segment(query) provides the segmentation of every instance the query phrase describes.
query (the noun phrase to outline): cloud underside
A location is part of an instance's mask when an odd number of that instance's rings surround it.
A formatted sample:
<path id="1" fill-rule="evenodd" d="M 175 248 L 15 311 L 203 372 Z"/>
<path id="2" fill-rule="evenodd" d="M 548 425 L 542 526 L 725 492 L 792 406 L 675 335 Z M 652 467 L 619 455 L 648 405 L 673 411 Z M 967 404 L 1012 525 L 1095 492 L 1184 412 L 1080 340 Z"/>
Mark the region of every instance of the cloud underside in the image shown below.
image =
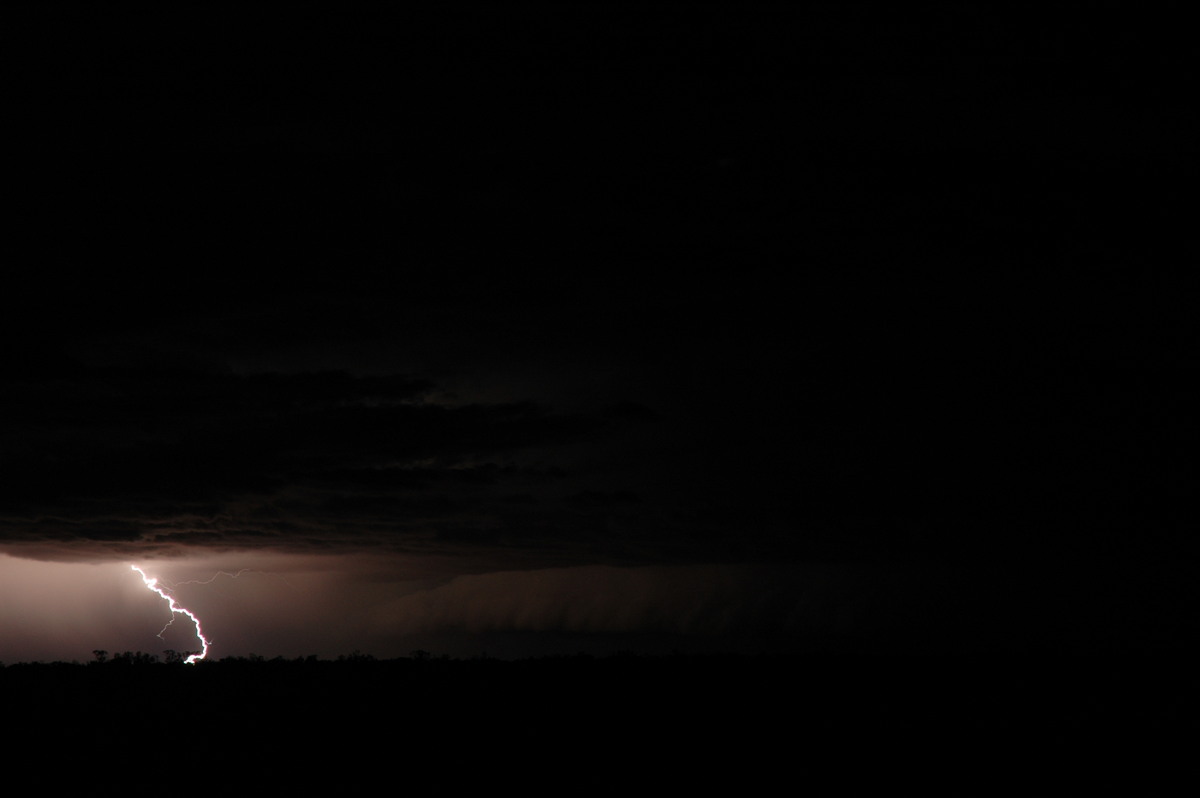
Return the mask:
<path id="1" fill-rule="evenodd" d="M 630 490 L 607 489 L 571 460 L 573 449 L 628 424 L 629 412 L 561 413 L 532 402 L 459 404 L 434 399 L 428 382 L 400 377 L 362 377 L 340 372 L 241 375 L 218 371 L 78 368 L 14 379 L 4 397 L 3 456 L 0 466 L 0 544 L 49 558 L 98 558 L 177 554 L 192 548 L 268 548 L 290 551 L 384 549 L 415 553 L 541 548 L 553 560 L 556 539 L 563 548 L 603 529 L 638 499 Z"/>

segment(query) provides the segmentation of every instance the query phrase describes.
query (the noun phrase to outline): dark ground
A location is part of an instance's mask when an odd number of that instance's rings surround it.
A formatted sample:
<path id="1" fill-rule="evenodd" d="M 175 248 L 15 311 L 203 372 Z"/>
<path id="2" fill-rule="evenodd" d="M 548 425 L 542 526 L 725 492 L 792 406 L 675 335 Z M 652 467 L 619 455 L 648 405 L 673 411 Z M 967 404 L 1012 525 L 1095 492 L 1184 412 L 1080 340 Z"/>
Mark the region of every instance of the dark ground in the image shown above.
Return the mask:
<path id="1" fill-rule="evenodd" d="M 0 668 L 0 684 L 11 734 L 8 752 L 57 753 L 65 763 L 139 784 L 170 783 L 181 789 L 275 789 L 333 781 L 366 783 L 382 776 L 388 789 L 438 794 L 513 788 L 531 793 L 655 792 L 699 788 L 752 794 L 822 785 L 984 790 L 994 787 L 1072 789 L 1131 778 L 1143 786 L 1186 768 L 1195 747 L 1200 690 L 1195 658 L 916 658 L 667 656 L 562 657 L 524 660 L 417 658 L 378 661 L 359 655 L 331 661 L 245 658 L 183 666 L 119 657 L 104 664 L 21 664 Z"/>

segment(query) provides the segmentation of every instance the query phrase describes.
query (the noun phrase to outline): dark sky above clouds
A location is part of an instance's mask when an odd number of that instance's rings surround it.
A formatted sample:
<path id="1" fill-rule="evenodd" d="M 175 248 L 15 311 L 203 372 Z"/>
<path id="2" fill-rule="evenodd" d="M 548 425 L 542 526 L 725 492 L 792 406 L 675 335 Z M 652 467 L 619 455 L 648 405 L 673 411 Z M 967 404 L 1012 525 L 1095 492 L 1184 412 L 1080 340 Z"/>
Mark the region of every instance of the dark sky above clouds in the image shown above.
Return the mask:
<path id="1" fill-rule="evenodd" d="M 947 647 L 1154 643 L 1194 633 L 1193 600 L 1196 282 L 1178 270 L 1196 252 L 1185 212 L 1191 123 L 1184 51 L 1116 20 L 1019 20 L 960 12 L 906 16 L 829 9 L 744 12 L 695 4 L 651 12 L 586 5 L 447 8 L 375 17 L 311 7 L 219 17 L 198 10 L 182 24 L 94 10 L 20 23 L 0 363 L 0 658 L 83 657 L 93 648 L 153 650 L 160 606 L 128 573 L 131 561 L 168 575 L 208 616 L 217 654 L 404 653 L 421 646 L 518 654 L 562 646 Z M 205 586 L 180 583 L 248 570 Z"/>

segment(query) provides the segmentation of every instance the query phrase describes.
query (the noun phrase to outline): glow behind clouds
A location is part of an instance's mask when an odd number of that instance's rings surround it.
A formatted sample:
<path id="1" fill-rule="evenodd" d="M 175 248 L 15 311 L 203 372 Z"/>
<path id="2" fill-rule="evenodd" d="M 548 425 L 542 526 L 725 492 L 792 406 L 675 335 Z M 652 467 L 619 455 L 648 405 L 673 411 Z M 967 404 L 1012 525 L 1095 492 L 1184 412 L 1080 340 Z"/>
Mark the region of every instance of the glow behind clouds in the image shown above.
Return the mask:
<path id="1" fill-rule="evenodd" d="M 302 556 L 244 552 L 225 555 L 143 562 L 143 585 L 123 562 L 90 563 L 34 561 L 0 554 L 0 661 L 87 661 L 94 650 L 139 651 L 161 656 L 165 650 L 196 651 L 196 630 L 190 623 L 170 623 L 171 611 L 163 599 L 174 598 L 181 613 L 202 621 L 208 659 L 250 655 L 334 657 L 359 651 L 381 657 L 406 656 L 417 647 L 463 657 L 501 648 L 496 635 L 561 635 L 562 654 L 582 650 L 581 636 L 664 635 L 680 646 L 748 628 L 803 629 L 818 635 L 849 634 L 871 609 L 858 598 L 864 574 L 820 567 L 785 568 L 743 565 L 644 567 L 586 566 L 519 571 L 463 572 L 437 560 L 340 554 Z"/>

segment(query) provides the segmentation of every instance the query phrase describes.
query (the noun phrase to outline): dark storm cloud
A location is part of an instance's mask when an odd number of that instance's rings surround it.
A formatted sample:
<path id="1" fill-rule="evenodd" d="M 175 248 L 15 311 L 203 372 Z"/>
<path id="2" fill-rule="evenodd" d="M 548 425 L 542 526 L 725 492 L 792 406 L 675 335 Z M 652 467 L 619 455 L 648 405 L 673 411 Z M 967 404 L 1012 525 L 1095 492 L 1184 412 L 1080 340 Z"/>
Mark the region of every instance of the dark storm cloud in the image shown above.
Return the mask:
<path id="1" fill-rule="evenodd" d="M 1184 219 L 1180 197 L 1158 185 L 1186 137 L 1148 97 L 1174 94 L 1172 52 L 1143 73 L 1089 50 L 1062 50 L 1083 22 L 1025 45 L 973 15 L 904 24 L 871 14 L 769 10 L 745 18 L 712 8 L 652 14 L 582 8 L 343 23 L 357 35 L 330 40 L 331 25 L 305 16 L 190 25 L 168 40 L 121 30 L 71 39 L 68 62 L 29 90 L 28 157 L 14 175 L 24 216 L 15 249 L 35 285 L 6 292 L 0 398 L 0 515 L 6 540 L 73 541 L 115 552 L 126 534 L 154 545 L 459 547 L 599 558 L 903 557 L 915 554 L 1020 557 L 1122 551 L 1186 525 L 1196 402 L 1186 390 L 1196 291 L 1145 290 L 1132 274 Z M 234 39 L 217 63 L 207 48 L 226 34 Z M 156 69 L 114 54 L 150 55 Z"/>
<path id="2" fill-rule="evenodd" d="M 439 547 L 537 537 L 531 530 L 515 531 L 523 504 L 550 503 L 546 512 L 555 517 L 560 483 L 571 481 L 554 452 L 622 425 L 604 414 L 561 413 L 535 403 L 450 404 L 428 401 L 429 382 L 398 376 L 353 376 L 347 373 L 245 374 L 210 370 L 92 367 L 64 360 L 59 369 L 11 370 L 2 398 L 3 408 L 0 514 L 6 543 L 55 544 L 117 554 L 133 545 L 164 549 L 193 546 L 353 547 L 367 545 Z"/>
<path id="3" fill-rule="evenodd" d="M 480 287 L 433 275 L 409 289 L 372 271 L 325 293 L 318 285 L 292 286 L 265 306 L 282 329 L 265 336 L 251 296 L 217 299 L 230 281 L 208 286 L 166 316 L 106 318 L 95 326 L 72 326 L 9 350 L 0 400 L 0 533 L 9 544 L 114 557 L 200 548 L 265 548 L 307 551 L 367 549 L 474 555 L 506 567 L 604 562 L 749 561 L 794 558 L 874 560 L 923 556 L 1018 560 L 1186 550 L 1188 443 L 1196 434 L 1187 372 L 1162 357 L 1131 368 L 1093 341 L 1064 366 L 1057 359 L 1086 333 L 1027 316 L 1024 327 L 1002 327 L 1002 309 L 982 304 L 949 310 L 911 295 L 900 305 L 825 279 L 794 296 L 767 286 L 731 289 L 712 277 L 695 280 L 689 302 L 672 295 L 666 282 L 637 284 L 637 297 L 612 318 L 623 294 L 616 288 L 548 290 L 553 300 L 537 300 L 495 278 Z M 345 369 L 320 369 L 322 346 L 336 339 Z M 415 349 L 440 368 L 398 370 Z M 342 331 L 341 322 L 358 312 L 359 326 Z"/>

